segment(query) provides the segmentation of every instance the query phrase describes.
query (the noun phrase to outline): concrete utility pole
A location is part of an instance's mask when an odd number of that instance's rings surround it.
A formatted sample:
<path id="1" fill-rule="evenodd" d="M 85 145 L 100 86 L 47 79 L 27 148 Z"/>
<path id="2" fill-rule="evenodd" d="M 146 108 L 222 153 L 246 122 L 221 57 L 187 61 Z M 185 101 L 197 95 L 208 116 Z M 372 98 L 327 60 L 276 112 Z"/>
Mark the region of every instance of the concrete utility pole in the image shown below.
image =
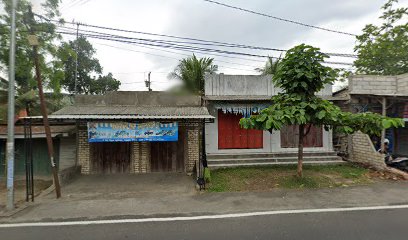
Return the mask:
<path id="1" fill-rule="evenodd" d="M 56 192 L 56 197 L 59 198 L 61 197 L 61 192 L 59 180 L 57 167 L 54 158 L 54 153 L 52 137 L 49 123 L 45 100 L 43 90 L 42 81 L 39 62 L 38 55 L 38 45 L 39 45 L 37 37 L 35 36 L 35 32 L 33 27 L 35 24 L 34 16 L 32 12 L 31 6 L 29 6 L 30 24 L 30 33 L 33 34 L 29 36 L 29 42 L 33 47 L 33 51 L 35 67 L 35 71 L 40 100 L 40 105 L 46 137 L 48 148 L 48 154 L 50 158 L 50 162 L 51 164 L 54 181 L 55 188 Z"/>
<path id="2" fill-rule="evenodd" d="M 148 80 L 145 81 L 146 86 L 148 89 L 148 91 L 152 91 L 151 86 L 151 80 L 150 75 L 151 77 L 151 72 L 149 72 L 148 75 Z"/>
<path id="3" fill-rule="evenodd" d="M 7 205 L 6 203 L 7 210 L 14 210 L 14 152 L 15 148 L 14 143 L 14 128 L 15 106 L 15 64 L 16 26 L 16 14 L 17 0 L 12 0 L 11 17 L 10 43 L 9 58 L 9 79 L 8 102 L 8 125 L 7 151 L 6 155 L 7 163 Z"/>
<path id="4" fill-rule="evenodd" d="M 74 86 L 74 90 L 75 94 L 78 94 L 77 88 L 78 82 L 78 56 L 79 46 L 78 42 L 79 34 L 79 23 L 77 23 L 76 36 L 76 41 L 75 48 L 76 53 L 75 62 L 75 73 Z"/>

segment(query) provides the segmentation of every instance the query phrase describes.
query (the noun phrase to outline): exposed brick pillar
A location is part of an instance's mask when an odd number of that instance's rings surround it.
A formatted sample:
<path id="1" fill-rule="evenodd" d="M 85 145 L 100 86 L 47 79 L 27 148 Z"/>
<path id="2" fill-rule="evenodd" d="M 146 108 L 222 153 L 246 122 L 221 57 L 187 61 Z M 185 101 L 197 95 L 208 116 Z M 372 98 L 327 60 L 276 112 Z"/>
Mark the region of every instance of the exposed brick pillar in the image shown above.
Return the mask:
<path id="1" fill-rule="evenodd" d="M 188 173 L 192 173 L 194 169 L 195 166 L 198 166 L 199 156 L 200 158 L 199 145 L 199 128 L 197 127 L 193 127 L 195 128 L 187 129 L 187 161 L 186 172 Z"/>
<path id="2" fill-rule="evenodd" d="M 151 153 L 150 142 L 141 142 L 140 145 L 140 172 L 143 173 L 147 173 L 151 172 Z"/>
<path id="3" fill-rule="evenodd" d="M 141 154 L 140 151 L 140 143 L 138 142 L 132 142 L 131 145 L 131 167 L 130 172 L 133 173 L 139 173 L 140 171 Z"/>
<path id="4" fill-rule="evenodd" d="M 77 155 L 78 161 L 77 161 L 81 166 L 81 173 L 84 174 L 89 174 L 91 173 L 90 160 L 90 146 L 88 140 L 88 136 L 87 129 L 82 128 L 78 128 L 78 145 L 77 149 L 78 149 Z"/>

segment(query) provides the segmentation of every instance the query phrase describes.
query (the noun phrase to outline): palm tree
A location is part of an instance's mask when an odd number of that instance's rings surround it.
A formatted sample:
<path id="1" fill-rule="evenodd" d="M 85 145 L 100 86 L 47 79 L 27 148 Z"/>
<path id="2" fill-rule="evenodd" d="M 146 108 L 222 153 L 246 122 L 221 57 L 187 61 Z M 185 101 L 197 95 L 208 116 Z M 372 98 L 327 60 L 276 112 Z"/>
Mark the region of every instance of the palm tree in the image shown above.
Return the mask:
<path id="1" fill-rule="evenodd" d="M 210 74 L 214 73 L 218 70 L 218 66 L 213 64 L 213 58 L 198 58 L 193 54 L 194 56 L 182 59 L 176 67 L 173 72 L 168 75 L 168 78 L 173 79 L 178 79 L 182 81 L 185 89 L 196 94 L 204 94 L 204 80 L 205 74 Z"/>
<path id="2" fill-rule="evenodd" d="M 272 57 L 268 57 L 268 59 L 263 68 L 256 68 L 255 70 L 261 73 L 261 75 L 274 75 L 277 70 L 279 63 L 281 59 L 281 57 L 280 56 L 277 60 L 273 60 L 273 58 Z"/>

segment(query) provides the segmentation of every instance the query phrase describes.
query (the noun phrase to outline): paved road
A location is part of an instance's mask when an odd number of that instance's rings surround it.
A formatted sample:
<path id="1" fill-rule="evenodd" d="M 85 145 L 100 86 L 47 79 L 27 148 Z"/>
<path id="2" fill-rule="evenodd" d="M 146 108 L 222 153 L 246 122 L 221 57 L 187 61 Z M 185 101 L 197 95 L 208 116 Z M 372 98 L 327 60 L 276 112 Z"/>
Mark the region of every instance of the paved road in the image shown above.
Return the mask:
<path id="1" fill-rule="evenodd" d="M 63 226 L 0 228 L 0 237 L 5 240 L 24 239 L 42 240 L 49 239 L 101 240 L 110 239 L 156 239 L 160 240 L 199 239 L 210 240 L 217 239 L 292 239 L 313 240 L 322 239 L 361 240 L 408 239 L 408 209 L 395 209 L 391 210 L 378 210 L 341 212 L 285 214 L 247 217 L 183 221 L 154 222 L 140 223 L 126 223 L 112 224 Z"/>

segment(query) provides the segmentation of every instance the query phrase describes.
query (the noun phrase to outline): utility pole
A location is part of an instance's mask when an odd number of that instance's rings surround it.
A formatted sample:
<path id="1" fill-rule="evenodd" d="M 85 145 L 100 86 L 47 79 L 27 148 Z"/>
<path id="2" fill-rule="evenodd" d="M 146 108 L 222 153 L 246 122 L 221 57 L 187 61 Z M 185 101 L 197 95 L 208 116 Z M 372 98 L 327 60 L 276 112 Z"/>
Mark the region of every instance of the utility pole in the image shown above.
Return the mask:
<path id="1" fill-rule="evenodd" d="M 38 40 L 35 34 L 34 28 L 35 24 L 34 16 L 32 12 L 31 6 L 29 6 L 30 26 L 30 31 L 29 42 L 33 47 L 33 51 L 35 67 L 35 71 L 40 100 L 40 105 L 46 137 L 48 149 L 48 153 L 50 160 L 54 181 L 55 188 L 56 192 L 56 197 L 59 198 L 61 197 L 61 192 L 59 180 L 57 167 L 55 162 L 54 155 L 53 143 L 51 133 L 46 106 L 43 90 L 38 53 L 38 44 L 39 46 Z"/>
<path id="2" fill-rule="evenodd" d="M 10 47 L 9 54 L 9 79 L 8 102 L 8 126 L 7 151 L 6 155 L 7 163 L 7 205 L 6 203 L 7 210 L 14 210 L 14 164 L 15 158 L 14 153 L 15 149 L 14 142 L 14 131 L 15 103 L 15 64 L 16 26 L 16 14 L 17 0 L 12 0 L 11 13 Z"/>
<path id="3" fill-rule="evenodd" d="M 151 77 L 151 72 L 149 72 L 148 75 L 148 80 L 145 80 L 146 87 L 148 88 L 148 91 L 152 91 L 151 86 L 151 80 L 150 75 Z"/>
<path id="4" fill-rule="evenodd" d="M 78 57 L 79 45 L 78 41 L 79 35 L 79 23 L 77 23 L 76 36 L 76 44 L 75 48 L 76 48 L 75 67 L 75 73 L 74 86 L 74 90 L 75 94 L 78 94 L 77 88 L 78 82 Z"/>

